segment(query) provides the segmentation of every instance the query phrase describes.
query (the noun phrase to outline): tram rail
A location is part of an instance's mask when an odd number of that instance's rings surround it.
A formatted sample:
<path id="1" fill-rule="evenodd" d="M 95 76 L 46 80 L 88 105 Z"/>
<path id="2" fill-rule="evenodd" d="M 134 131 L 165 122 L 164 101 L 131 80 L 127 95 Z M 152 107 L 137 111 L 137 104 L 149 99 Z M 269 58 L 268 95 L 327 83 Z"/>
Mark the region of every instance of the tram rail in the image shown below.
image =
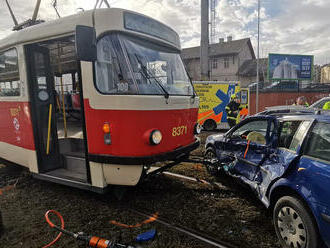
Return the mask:
<path id="1" fill-rule="evenodd" d="M 170 220 L 160 214 L 155 219 L 154 217 L 154 222 L 159 224 L 171 230 L 179 232 L 191 238 L 213 247 L 224 248 L 235 248 L 235 246 L 231 244 L 214 237 L 191 228 L 175 224 Z M 169 177 L 176 178 L 180 180 L 184 180 L 186 181 L 200 183 L 214 187 L 221 188 L 225 188 L 226 187 L 216 182 L 210 182 L 203 179 L 196 178 L 170 172 L 163 172 L 163 174 Z M 121 208 L 138 216 L 145 218 L 153 218 L 154 214 L 151 213 L 147 210 L 143 210 L 132 207 L 123 206 L 119 205 L 118 208 Z M 17 175 L 17 178 L 11 178 L 5 185 L 12 184 L 16 185 L 18 181 L 19 175 Z M 109 204 L 108 200 L 97 197 L 100 201 Z"/>
<path id="2" fill-rule="evenodd" d="M 209 236 L 209 235 L 201 233 L 201 232 L 185 227 L 184 227 L 177 225 L 171 224 L 167 219 L 158 217 L 155 221 L 156 222 L 165 226 L 170 229 L 180 232 L 192 238 L 196 239 L 214 247 L 223 248 L 235 248 L 235 246 L 225 242 Z M 146 218 L 150 218 L 154 215 L 148 213 L 142 212 L 144 211 L 134 209 L 132 208 L 128 208 L 128 210 L 137 215 L 139 215 Z"/>

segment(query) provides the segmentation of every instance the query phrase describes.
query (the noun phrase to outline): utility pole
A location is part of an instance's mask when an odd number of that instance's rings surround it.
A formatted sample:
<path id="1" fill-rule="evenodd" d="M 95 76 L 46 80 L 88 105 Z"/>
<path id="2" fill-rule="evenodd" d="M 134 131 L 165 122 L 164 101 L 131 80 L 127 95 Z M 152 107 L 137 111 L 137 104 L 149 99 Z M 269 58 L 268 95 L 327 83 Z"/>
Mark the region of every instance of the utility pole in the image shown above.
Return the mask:
<path id="1" fill-rule="evenodd" d="M 257 80 L 256 91 L 256 113 L 260 112 L 259 111 L 259 67 L 260 49 L 260 0 L 258 0 L 258 26 L 257 49 L 257 77 L 256 82 Z"/>
<path id="2" fill-rule="evenodd" d="M 209 26 L 209 0 L 201 0 L 201 34 L 200 55 L 200 60 L 201 76 L 201 80 L 208 80 L 209 78 Z"/>
<path id="3" fill-rule="evenodd" d="M 211 29 L 210 38 L 210 43 L 213 44 L 217 42 L 216 39 L 216 0 L 210 0 L 210 9 L 211 17 L 210 26 L 211 24 L 210 31 Z"/>

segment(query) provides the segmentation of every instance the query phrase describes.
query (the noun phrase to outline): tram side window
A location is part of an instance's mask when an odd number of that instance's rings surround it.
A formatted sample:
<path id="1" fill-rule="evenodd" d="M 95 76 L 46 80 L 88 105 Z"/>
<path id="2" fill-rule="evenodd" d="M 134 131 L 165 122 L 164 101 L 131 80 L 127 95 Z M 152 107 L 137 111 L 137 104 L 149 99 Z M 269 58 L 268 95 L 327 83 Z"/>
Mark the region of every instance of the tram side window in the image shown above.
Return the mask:
<path id="1" fill-rule="evenodd" d="M 18 66 L 18 58 L 16 49 L 10 49 L 10 50 L 3 52 L 0 53 L 0 97 L 13 96 L 20 96 L 20 88 L 21 90 L 20 82 Z"/>

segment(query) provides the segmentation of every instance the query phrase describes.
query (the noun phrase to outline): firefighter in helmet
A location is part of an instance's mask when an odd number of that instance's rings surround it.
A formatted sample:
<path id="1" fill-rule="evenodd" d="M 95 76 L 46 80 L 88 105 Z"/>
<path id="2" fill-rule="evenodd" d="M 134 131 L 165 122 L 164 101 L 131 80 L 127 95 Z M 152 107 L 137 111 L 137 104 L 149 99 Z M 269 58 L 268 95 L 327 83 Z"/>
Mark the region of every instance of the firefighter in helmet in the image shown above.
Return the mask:
<path id="1" fill-rule="evenodd" d="M 236 95 L 234 94 L 232 95 L 231 96 L 230 101 L 226 107 L 225 109 L 227 114 L 227 120 L 230 127 L 231 128 L 237 124 L 237 122 L 240 110 L 242 110 L 242 108 Z"/>

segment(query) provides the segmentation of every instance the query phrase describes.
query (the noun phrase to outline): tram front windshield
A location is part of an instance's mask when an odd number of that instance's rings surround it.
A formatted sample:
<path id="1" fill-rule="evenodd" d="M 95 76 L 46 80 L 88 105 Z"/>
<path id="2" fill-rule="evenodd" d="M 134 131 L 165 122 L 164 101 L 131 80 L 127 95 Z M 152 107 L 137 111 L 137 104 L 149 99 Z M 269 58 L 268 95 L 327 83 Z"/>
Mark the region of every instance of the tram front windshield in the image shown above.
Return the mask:
<path id="1" fill-rule="evenodd" d="M 104 94 L 135 94 L 146 95 L 182 95 L 189 96 L 193 95 L 193 88 L 182 61 L 178 52 L 158 45 L 150 42 L 134 38 L 120 34 L 110 34 L 101 38 L 97 44 L 97 61 L 95 64 L 96 82 L 96 86 L 99 91 Z"/>

